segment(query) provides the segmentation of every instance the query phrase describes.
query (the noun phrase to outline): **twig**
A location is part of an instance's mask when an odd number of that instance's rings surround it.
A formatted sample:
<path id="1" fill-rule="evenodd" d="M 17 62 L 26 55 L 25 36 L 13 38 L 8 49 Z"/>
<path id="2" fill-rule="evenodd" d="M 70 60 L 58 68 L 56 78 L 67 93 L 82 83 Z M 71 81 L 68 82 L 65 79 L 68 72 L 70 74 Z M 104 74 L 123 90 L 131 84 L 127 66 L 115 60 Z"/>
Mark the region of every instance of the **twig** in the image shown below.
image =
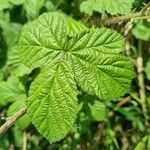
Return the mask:
<path id="1" fill-rule="evenodd" d="M 127 22 L 126 26 L 125 24 L 124 35 L 126 38 L 132 29 L 133 27 L 133 24 L 131 20 L 130 22 Z"/>
<path id="2" fill-rule="evenodd" d="M 137 66 L 137 73 L 139 74 L 137 74 L 139 86 L 139 89 L 140 87 L 139 91 L 141 102 L 142 110 L 144 115 L 145 121 L 145 125 L 149 124 L 148 123 L 147 119 L 148 120 L 147 110 L 146 103 L 145 88 L 144 80 L 143 69 L 144 71 L 143 67 L 143 63 L 142 50 L 142 42 L 143 41 L 139 40 L 138 45 L 138 51 Z"/>
<path id="3" fill-rule="evenodd" d="M 23 141 L 22 150 L 26 150 L 27 148 L 27 134 L 25 130 L 23 133 Z"/>
<path id="4" fill-rule="evenodd" d="M 119 24 L 117 23 L 122 22 L 133 19 L 150 19 L 150 15 L 146 12 L 148 12 L 150 8 L 150 1 L 147 5 L 146 3 L 144 7 L 140 12 L 130 14 L 128 15 L 117 16 L 109 18 L 104 19 L 99 22 L 99 24 L 109 24 L 107 25 L 112 24 Z"/>
<path id="5" fill-rule="evenodd" d="M 119 107 L 125 104 L 131 100 L 131 96 L 128 96 L 124 98 L 117 104 L 116 108 L 117 107 Z M 108 115 L 110 117 L 112 117 L 114 115 L 114 111 L 110 111 Z"/>
<path id="6" fill-rule="evenodd" d="M 15 114 L 8 118 L 6 122 L 0 127 L 0 136 L 2 134 L 10 128 L 18 119 L 26 113 L 27 109 L 25 108 L 22 109 Z"/>
<path id="7" fill-rule="evenodd" d="M 105 124 L 105 122 L 100 123 L 98 124 L 98 128 L 96 134 L 94 138 L 94 142 L 95 144 L 99 142 L 101 139 L 101 138 Z"/>
<path id="8" fill-rule="evenodd" d="M 112 24 L 119 24 L 117 23 L 121 22 L 132 19 L 133 18 L 140 17 L 141 16 L 141 12 L 137 12 L 139 13 L 135 13 L 127 15 L 117 16 L 105 19 L 100 21 L 99 23 L 102 24 L 109 24 L 107 25 Z"/>
<path id="9" fill-rule="evenodd" d="M 13 144 L 10 144 L 8 149 L 10 150 L 14 150 L 15 149 Z"/>

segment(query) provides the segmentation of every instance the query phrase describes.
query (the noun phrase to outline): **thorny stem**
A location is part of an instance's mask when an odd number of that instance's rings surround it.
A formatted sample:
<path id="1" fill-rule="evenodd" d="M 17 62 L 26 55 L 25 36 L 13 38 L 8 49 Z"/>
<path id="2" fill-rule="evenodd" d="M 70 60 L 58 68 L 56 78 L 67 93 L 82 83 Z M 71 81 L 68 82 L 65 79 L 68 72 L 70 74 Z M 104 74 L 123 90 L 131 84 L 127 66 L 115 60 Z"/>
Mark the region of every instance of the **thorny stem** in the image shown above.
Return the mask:
<path id="1" fill-rule="evenodd" d="M 7 120 L 0 128 L 0 136 L 2 134 L 10 128 L 18 119 L 26 113 L 27 109 L 28 108 L 24 108 L 22 109 L 7 119 Z"/>
<path id="2" fill-rule="evenodd" d="M 137 66 L 137 71 L 138 75 L 137 75 L 138 77 L 139 89 L 140 87 L 139 91 L 141 102 L 142 109 L 144 116 L 145 120 L 145 124 L 147 127 L 148 123 L 148 119 L 147 110 L 146 103 L 145 88 L 144 80 L 143 69 L 144 71 L 143 67 L 143 63 L 142 50 L 142 42 L 143 41 L 139 40 L 138 45 L 138 51 Z"/>
<path id="3" fill-rule="evenodd" d="M 123 21 L 129 20 L 133 18 L 135 19 L 136 18 L 141 16 L 141 13 L 139 12 L 137 13 L 130 14 L 128 15 L 118 16 L 110 18 L 105 19 L 100 21 L 100 24 L 109 24 L 107 25 L 112 24 L 116 24 Z"/>
<path id="4" fill-rule="evenodd" d="M 150 1 L 149 3 L 144 6 L 144 7 L 140 12 L 134 13 L 127 15 L 117 16 L 109 18 L 104 19 L 99 21 L 98 24 L 109 24 L 107 25 L 112 24 L 117 24 L 121 22 L 127 21 L 133 19 L 150 19 L 150 16 L 148 12 L 150 8 Z"/>

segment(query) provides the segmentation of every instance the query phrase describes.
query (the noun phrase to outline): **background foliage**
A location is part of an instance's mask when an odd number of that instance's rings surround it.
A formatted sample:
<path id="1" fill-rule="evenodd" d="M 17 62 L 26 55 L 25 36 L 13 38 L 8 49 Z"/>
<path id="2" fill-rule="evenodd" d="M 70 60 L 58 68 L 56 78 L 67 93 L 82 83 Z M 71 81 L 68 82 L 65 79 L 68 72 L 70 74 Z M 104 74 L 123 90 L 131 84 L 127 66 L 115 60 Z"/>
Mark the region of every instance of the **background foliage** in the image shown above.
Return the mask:
<path id="1" fill-rule="evenodd" d="M 16 0 L 0 0 L 0 126 L 5 122 L 7 118 L 24 107 L 30 85 L 40 72 L 39 68 L 32 70 L 23 64 L 19 59 L 16 45 L 20 36 L 22 29 L 25 24 L 38 18 L 39 15 L 45 12 L 61 12 L 72 17 L 77 20 L 90 27 L 95 27 L 99 28 L 104 26 L 116 30 L 124 36 L 126 37 L 126 45 L 123 53 L 127 56 L 134 65 L 134 77 L 130 92 L 122 97 L 108 101 L 103 101 L 94 96 L 89 95 L 79 88 L 78 102 L 79 104 L 79 112 L 76 121 L 68 135 L 64 139 L 59 142 L 50 144 L 47 140 L 40 135 L 30 121 L 27 115 L 25 115 L 21 118 L 4 134 L 0 136 L 0 150 L 15 149 L 52 149 L 106 149 L 110 150 L 113 149 L 134 150 L 150 149 L 150 138 L 149 134 L 150 130 L 150 77 L 150 14 L 150 6 L 143 4 L 148 4 L 149 0 L 104 0 L 106 1 L 98 0 Z M 78 25 L 73 27 L 75 32 Z"/>

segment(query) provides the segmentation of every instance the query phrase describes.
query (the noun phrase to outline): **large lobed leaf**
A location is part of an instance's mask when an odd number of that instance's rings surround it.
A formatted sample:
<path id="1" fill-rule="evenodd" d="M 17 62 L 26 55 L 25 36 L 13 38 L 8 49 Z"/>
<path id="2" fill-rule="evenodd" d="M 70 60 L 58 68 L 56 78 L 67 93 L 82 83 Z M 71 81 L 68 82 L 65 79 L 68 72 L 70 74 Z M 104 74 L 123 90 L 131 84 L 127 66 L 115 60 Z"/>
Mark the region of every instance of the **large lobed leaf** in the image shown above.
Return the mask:
<path id="1" fill-rule="evenodd" d="M 95 95 L 102 99 L 110 99 L 117 98 L 129 91 L 131 80 L 133 76 L 133 72 L 132 65 L 126 57 L 120 54 L 124 47 L 124 39 L 121 35 L 114 31 L 106 28 L 94 29 L 88 29 L 74 20 L 73 21 L 62 14 L 56 13 L 45 13 L 36 20 L 25 26 L 21 35 L 18 46 L 19 50 L 19 55 L 22 62 L 30 68 L 34 68 L 38 67 L 42 68 L 39 75 L 32 84 L 30 89 L 28 101 L 27 100 L 28 113 L 33 124 L 35 125 L 39 132 L 51 142 L 57 141 L 63 138 L 71 128 L 72 125 L 76 117 L 77 109 L 77 93 L 76 86 L 80 86 L 82 89 L 90 94 Z"/>

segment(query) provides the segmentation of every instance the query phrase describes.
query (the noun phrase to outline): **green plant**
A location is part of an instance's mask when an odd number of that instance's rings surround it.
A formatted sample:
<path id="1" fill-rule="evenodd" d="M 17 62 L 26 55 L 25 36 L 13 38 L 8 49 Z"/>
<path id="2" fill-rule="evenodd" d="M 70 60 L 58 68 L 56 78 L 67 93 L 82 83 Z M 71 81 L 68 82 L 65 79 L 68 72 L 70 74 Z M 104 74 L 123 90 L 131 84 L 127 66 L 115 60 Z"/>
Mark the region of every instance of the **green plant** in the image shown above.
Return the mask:
<path id="1" fill-rule="evenodd" d="M 0 0 L 0 150 L 15 149 L 31 150 L 32 149 L 47 149 L 58 150 L 73 149 L 104 149 L 108 150 L 113 149 L 149 149 L 150 138 L 149 134 L 150 94 L 150 65 L 149 56 L 150 24 L 149 20 L 150 10 L 150 3 L 146 0 L 69 0 Z"/>
<path id="2" fill-rule="evenodd" d="M 127 1 L 121 0 L 114 0 L 116 1 L 111 0 L 107 0 L 103 1 L 96 0 L 92 1 L 94 0 L 88 0 L 82 3 L 80 8 L 82 12 L 83 11 L 87 13 L 91 16 L 93 11 L 97 11 L 101 13 L 104 13 L 105 11 L 109 13 L 114 15 L 115 14 L 127 14 L 131 11 L 132 5 L 134 1 L 135 0 L 125 0 Z"/>
<path id="3" fill-rule="evenodd" d="M 79 86 L 87 93 L 96 95 L 101 99 L 107 100 L 120 97 L 125 93 L 129 91 L 131 79 L 133 78 L 133 68 L 128 59 L 121 54 L 118 54 L 124 49 L 124 38 L 115 31 L 106 28 L 94 29 L 88 29 L 82 25 L 79 24 L 73 20 L 59 13 L 45 13 L 33 22 L 25 26 L 20 37 L 18 45 L 18 52 L 22 62 L 29 67 L 33 69 L 34 68 L 40 67 L 41 69 L 40 73 L 33 82 L 30 88 L 29 95 L 27 102 L 27 110 L 32 123 L 33 123 L 41 134 L 51 142 L 57 141 L 63 138 L 68 132 L 71 129 L 76 117 L 78 111 L 77 98 L 78 93 L 77 86 Z M 78 28 L 74 27 L 78 26 Z"/>

